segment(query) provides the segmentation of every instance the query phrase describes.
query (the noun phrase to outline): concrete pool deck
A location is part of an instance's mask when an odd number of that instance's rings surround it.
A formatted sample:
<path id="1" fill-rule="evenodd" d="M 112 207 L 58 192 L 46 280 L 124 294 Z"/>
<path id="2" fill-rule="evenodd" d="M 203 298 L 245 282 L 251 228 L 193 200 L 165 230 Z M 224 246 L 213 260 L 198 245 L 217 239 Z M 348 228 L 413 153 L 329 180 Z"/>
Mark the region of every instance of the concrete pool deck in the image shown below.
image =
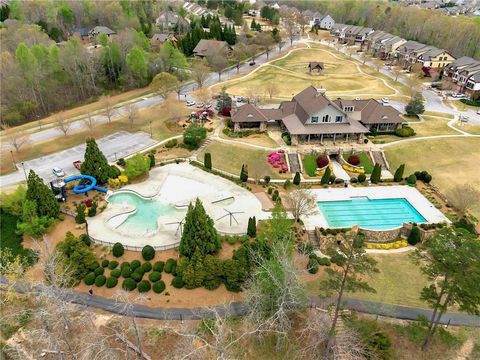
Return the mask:
<path id="1" fill-rule="evenodd" d="M 405 185 L 395 185 L 391 186 L 380 186 L 358 187 L 315 189 L 310 190 L 315 197 L 317 201 L 341 201 L 350 200 L 356 197 L 366 197 L 372 200 L 383 199 L 390 199 L 403 198 L 407 200 L 425 219 L 427 223 L 431 223 L 450 222 L 446 216 L 440 211 L 415 188 Z M 304 224 L 307 230 L 313 230 L 317 227 L 330 228 L 327 220 L 319 208 L 314 214 L 304 219 Z"/>
<path id="2" fill-rule="evenodd" d="M 89 234 L 93 240 L 99 243 L 111 246 L 117 242 L 121 243 L 129 250 L 139 250 L 147 244 L 159 250 L 173 248 L 179 245 L 178 223 L 185 218 L 187 205 L 199 198 L 202 202 L 207 213 L 213 220 L 216 228 L 220 234 L 240 235 L 246 233 L 249 217 L 255 216 L 257 220 L 268 219 L 270 214 L 262 210 L 262 205 L 258 198 L 249 191 L 223 178 L 204 171 L 187 163 L 165 165 L 151 170 L 149 178 L 141 183 L 128 185 L 113 193 L 132 192 L 144 198 L 175 206 L 179 210 L 173 214 L 161 216 L 157 219 L 157 230 L 140 234 L 133 233 L 121 225 L 128 217 L 135 215 L 135 207 L 126 204 L 110 203 L 103 212 L 88 220 Z M 230 218 L 228 211 L 235 213 L 230 225 Z"/>

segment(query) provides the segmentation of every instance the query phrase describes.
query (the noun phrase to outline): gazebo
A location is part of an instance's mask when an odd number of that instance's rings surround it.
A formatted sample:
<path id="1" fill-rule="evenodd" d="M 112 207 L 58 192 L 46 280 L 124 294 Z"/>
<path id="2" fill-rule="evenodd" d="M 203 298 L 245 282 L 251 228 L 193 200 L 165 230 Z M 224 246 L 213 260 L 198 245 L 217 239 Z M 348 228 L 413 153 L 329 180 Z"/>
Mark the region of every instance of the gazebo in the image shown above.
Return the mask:
<path id="1" fill-rule="evenodd" d="M 312 70 L 317 70 L 319 74 L 320 73 L 324 70 L 324 63 L 322 62 L 309 62 L 308 69 L 309 67 L 309 72 L 312 72 Z"/>

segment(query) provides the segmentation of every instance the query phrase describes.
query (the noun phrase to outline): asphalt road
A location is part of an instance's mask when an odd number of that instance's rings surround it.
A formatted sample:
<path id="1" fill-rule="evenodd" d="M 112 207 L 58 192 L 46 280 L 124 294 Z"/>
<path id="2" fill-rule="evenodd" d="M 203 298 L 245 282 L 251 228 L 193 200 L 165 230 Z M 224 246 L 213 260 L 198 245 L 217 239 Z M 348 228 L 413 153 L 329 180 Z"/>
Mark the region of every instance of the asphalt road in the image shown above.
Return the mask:
<path id="1" fill-rule="evenodd" d="M 83 160 L 86 145 L 82 144 L 53 154 L 27 161 L 22 164 L 17 164 L 18 171 L 0 177 L 0 186 L 8 186 L 19 182 L 25 180 L 25 175 L 32 169 L 42 178 L 48 183 L 56 177 L 51 173 L 54 166 L 62 168 L 67 176 L 73 175 L 79 173 L 73 166 L 73 162 L 77 160 Z M 119 158 L 124 157 L 141 150 L 156 143 L 156 141 L 150 138 L 149 134 L 142 132 L 132 133 L 121 131 L 96 140 L 100 149 L 105 155 L 110 162 L 112 162 Z M 24 174 L 23 167 L 26 169 Z"/>

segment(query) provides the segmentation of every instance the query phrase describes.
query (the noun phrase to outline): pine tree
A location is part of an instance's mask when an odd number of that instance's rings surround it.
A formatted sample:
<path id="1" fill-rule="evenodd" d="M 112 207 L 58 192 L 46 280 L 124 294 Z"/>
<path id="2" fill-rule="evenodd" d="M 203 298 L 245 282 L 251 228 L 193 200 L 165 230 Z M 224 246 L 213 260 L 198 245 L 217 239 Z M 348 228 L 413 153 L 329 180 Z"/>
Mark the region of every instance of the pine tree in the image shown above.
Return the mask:
<path id="1" fill-rule="evenodd" d="M 59 204 L 52 191 L 34 171 L 30 170 L 27 182 L 27 186 L 26 199 L 28 200 L 35 201 L 37 208 L 37 213 L 39 217 L 46 216 L 51 218 L 55 218 L 59 215 L 60 208 Z"/>
<path id="2" fill-rule="evenodd" d="M 253 238 L 256 237 L 256 220 L 255 216 L 248 219 L 247 234 L 248 236 Z"/>
<path id="3" fill-rule="evenodd" d="M 221 247 L 220 241 L 212 219 L 207 215 L 201 201 L 197 198 L 194 206 L 190 204 L 185 220 L 185 223 L 179 248 L 180 254 L 190 259 L 192 257 L 196 250 L 199 250 L 201 255 L 204 256 L 208 254 L 216 253 Z"/>
<path id="4" fill-rule="evenodd" d="M 371 182 L 375 183 L 380 182 L 381 178 L 381 165 L 377 163 L 378 164 L 375 164 L 374 168 L 370 177 Z"/>
<path id="5" fill-rule="evenodd" d="M 299 185 L 301 180 L 300 175 L 301 174 L 297 171 L 295 174 L 293 181 L 293 184 L 298 185 Z"/>
<path id="6" fill-rule="evenodd" d="M 246 182 L 248 179 L 248 169 L 246 165 L 244 164 L 242 164 L 242 166 L 240 174 L 240 179 L 242 182 Z"/>
<path id="7" fill-rule="evenodd" d="M 250 26 L 252 30 L 256 30 L 256 23 L 255 19 L 253 19 Z"/>
<path id="8" fill-rule="evenodd" d="M 330 167 L 327 167 L 321 179 L 321 184 L 323 185 L 328 184 L 330 178 L 331 172 Z"/>
<path id="9" fill-rule="evenodd" d="M 394 177 L 394 181 L 396 182 L 400 182 L 402 180 L 404 172 L 405 166 L 405 164 L 401 164 L 397 169 L 395 172 Z"/>
<path id="10" fill-rule="evenodd" d="M 102 184 L 107 182 L 109 178 L 115 177 L 115 171 L 112 169 L 103 153 L 99 149 L 95 139 L 89 138 L 86 142 L 86 149 L 84 159 L 85 159 L 81 166 L 81 173 L 87 175 L 93 176 L 97 179 L 98 183 Z"/>
<path id="11" fill-rule="evenodd" d="M 212 169 L 212 166 L 211 153 L 205 153 L 204 162 L 204 167 L 207 169 Z"/>

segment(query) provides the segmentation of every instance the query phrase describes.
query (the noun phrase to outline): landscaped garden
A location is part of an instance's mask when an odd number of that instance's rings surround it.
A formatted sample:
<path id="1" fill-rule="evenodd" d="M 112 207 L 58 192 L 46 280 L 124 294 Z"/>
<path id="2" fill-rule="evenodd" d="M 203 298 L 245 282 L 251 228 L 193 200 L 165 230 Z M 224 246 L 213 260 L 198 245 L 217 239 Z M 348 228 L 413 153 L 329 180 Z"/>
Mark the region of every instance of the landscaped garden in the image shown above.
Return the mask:
<path id="1" fill-rule="evenodd" d="M 366 174 L 371 174 L 373 170 L 374 166 L 374 165 L 368 154 L 364 152 L 359 152 L 361 153 L 344 153 L 343 156 L 344 160 L 348 162 L 350 165 L 363 167 Z"/>

